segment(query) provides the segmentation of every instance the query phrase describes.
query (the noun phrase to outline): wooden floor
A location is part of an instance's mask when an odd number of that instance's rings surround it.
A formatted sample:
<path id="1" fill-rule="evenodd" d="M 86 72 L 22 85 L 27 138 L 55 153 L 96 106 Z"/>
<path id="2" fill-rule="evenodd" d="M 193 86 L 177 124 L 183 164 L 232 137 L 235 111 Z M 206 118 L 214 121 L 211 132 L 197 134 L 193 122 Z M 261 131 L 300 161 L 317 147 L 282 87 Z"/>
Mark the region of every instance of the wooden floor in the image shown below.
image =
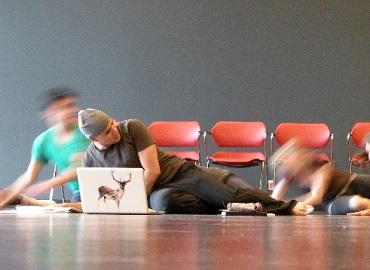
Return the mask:
<path id="1" fill-rule="evenodd" d="M 100 269 L 104 270 L 113 269 L 190 269 L 354 269 L 370 269 L 370 217 L 320 216 L 297 217 L 287 216 L 265 217 L 232 217 L 210 216 L 176 215 L 148 216 L 65 214 L 47 214 L 23 215 L 11 213 L 7 214 L 0 211 L 0 236 L 1 242 L 0 269 Z"/>

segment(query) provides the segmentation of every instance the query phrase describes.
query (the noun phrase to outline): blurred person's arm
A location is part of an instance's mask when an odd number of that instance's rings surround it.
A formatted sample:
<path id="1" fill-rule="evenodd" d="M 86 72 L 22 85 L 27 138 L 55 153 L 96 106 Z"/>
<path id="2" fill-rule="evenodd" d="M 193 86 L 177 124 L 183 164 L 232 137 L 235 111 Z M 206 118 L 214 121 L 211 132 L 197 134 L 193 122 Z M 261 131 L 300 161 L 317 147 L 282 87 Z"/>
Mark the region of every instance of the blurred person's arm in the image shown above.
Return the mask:
<path id="1" fill-rule="evenodd" d="M 64 184 L 72 180 L 78 179 L 77 178 L 77 173 L 75 169 L 72 169 L 67 171 L 56 176 L 55 178 L 42 181 L 42 182 L 35 184 L 31 186 L 27 189 L 26 194 L 32 197 L 44 193 L 57 186 L 63 185 Z"/>
<path id="2" fill-rule="evenodd" d="M 286 192 L 288 191 L 289 183 L 289 182 L 286 178 L 282 178 L 276 185 L 273 190 L 271 197 L 277 200 L 284 200 Z"/>
<path id="3" fill-rule="evenodd" d="M 330 166 L 330 164 L 326 164 L 326 165 L 321 166 L 317 171 L 310 176 L 311 185 L 310 186 L 310 192 L 306 194 L 310 195 L 308 196 L 303 201 L 303 203 L 311 205 L 318 205 L 321 203 L 327 192 L 329 187 L 329 182 L 333 172 L 333 170 Z"/>
<path id="4" fill-rule="evenodd" d="M 305 193 L 301 195 L 298 195 L 300 196 L 293 198 L 296 200 L 300 202 L 304 202 L 310 199 L 312 195 L 311 196 L 311 192 L 307 192 L 309 193 Z"/>
<path id="5" fill-rule="evenodd" d="M 43 167 L 43 163 L 40 162 L 35 160 L 31 160 L 28 166 L 27 171 L 18 178 L 8 189 L 11 191 L 10 195 L 1 202 L 0 203 L 0 207 L 6 206 L 8 203 L 14 199 L 20 194 L 36 180 L 41 171 Z"/>
<path id="6" fill-rule="evenodd" d="M 77 178 L 77 168 L 82 166 L 82 161 L 83 157 L 85 154 L 85 152 L 76 152 L 78 153 L 74 153 L 73 157 L 68 169 L 57 175 L 51 179 L 48 179 L 36 184 L 35 184 L 28 188 L 26 194 L 31 196 L 35 196 L 43 193 L 48 191 L 53 188 L 64 184 L 70 181 L 78 179 Z"/>

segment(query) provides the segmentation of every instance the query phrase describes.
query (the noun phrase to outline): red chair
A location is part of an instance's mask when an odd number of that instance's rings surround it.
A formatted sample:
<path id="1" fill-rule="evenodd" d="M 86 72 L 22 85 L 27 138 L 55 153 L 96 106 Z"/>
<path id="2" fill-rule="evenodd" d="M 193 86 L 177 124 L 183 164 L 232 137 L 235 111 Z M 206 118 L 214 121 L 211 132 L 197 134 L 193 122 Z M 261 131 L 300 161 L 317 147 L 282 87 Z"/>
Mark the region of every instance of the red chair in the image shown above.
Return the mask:
<path id="1" fill-rule="evenodd" d="M 198 121 L 156 121 L 151 123 L 148 127 L 148 129 L 151 134 L 156 142 L 157 146 L 166 148 L 168 149 L 164 149 L 167 153 L 175 155 L 188 160 L 193 161 L 200 166 L 201 160 L 199 148 L 199 141 L 201 132 L 200 125 Z"/>
<path id="2" fill-rule="evenodd" d="M 358 122 L 353 125 L 351 130 L 347 136 L 347 154 L 349 166 L 349 171 L 352 172 L 352 166 L 363 167 L 368 166 L 370 163 L 368 158 L 368 154 L 364 150 L 364 140 L 370 133 L 370 122 Z"/>
<path id="3" fill-rule="evenodd" d="M 277 145 L 281 146 L 287 142 L 291 139 L 296 138 L 300 140 L 304 147 L 312 149 L 317 152 L 317 160 L 322 163 L 329 162 L 333 162 L 333 135 L 330 131 L 329 127 L 324 123 L 280 123 L 275 130 L 275 132 L 271 134 L 271 155 L 274 151 L 274 138 Z M 329 145 L 329 153 L 325 150 Z M 274 163 L 274 181 L 275 179 L 275 165 Z"/>
<path id="4" fill-rule="evenodd" d="M 212 128 L 210 132 L 205 132 L 204 135 L 205 149 L 207 157 L 207 168 L 212 163 L 225 166 L 234 167 L 241 167 L 260 166 L 260 189 L 262 189 L 263 179 L 263 174 L 266 163 L 266 136 L 267 134 L 265 124 L 262 122 L 245 122 L 223 121 L 218 121 Z M 209 154 L 207 134 L 211 135 L 216 146 L 220 148 L 227 149 L 227 151 L 217 151 L 212 154 Z M 250 149 L 246 150 L 245 148 L 262 148 L 262 151 L 253 151 Z M 237 147 L 240 151 L 234 151 Z M 229 150 L 233 147 L 233 151 Z"/>

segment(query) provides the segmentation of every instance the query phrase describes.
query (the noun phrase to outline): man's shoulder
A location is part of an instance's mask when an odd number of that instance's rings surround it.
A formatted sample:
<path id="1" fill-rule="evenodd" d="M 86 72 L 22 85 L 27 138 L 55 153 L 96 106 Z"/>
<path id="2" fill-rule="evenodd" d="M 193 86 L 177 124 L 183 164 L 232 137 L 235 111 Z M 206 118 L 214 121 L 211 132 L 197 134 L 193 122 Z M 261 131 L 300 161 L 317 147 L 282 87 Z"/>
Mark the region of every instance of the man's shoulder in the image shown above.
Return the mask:
<path id="1" fill-rule="evenodd" d="M 142 121 L 138 119 L 127 119 L 122 121 L 121 122 L 120 120 L 119 125 L 126 128 L 130 128 L 140 125 L 144 125 L 143 121 Z"/>
<path id="2" fill-rule="evenodd" d="M 119 122 L 119 128 L 123 136 L 125 137 L 129 136 L 128 137 L 132 136 L 132 134 L 137 134 L 137 132 L 142 133 L 142 130 L 147 128 L 146 127 L 145 125 L 141 120 L 135 119 L 129 119 Z"/>
<path id="3" fill-rule="evenodd" d="M 43 162 L 46 163 L 48 159 L 46 158 L 47 152 L 48 154 L 50 150 L 54 144 L 54 133 L 53 128 L 49 128 L 37 136 L 34 140 L 32 146 L 32 158 Z"/>
<path id="4" fill-rule="evenodd" d="M 52 127 L 50 128 L 49 128 L 41 133 L 37 136 L 36 137 L 34 141 L 37 142 L 45 141 L 48 140 L 52 140 L 50 139 L 54 138 L 54 133 L 55 135 L 54 128 Z"/>

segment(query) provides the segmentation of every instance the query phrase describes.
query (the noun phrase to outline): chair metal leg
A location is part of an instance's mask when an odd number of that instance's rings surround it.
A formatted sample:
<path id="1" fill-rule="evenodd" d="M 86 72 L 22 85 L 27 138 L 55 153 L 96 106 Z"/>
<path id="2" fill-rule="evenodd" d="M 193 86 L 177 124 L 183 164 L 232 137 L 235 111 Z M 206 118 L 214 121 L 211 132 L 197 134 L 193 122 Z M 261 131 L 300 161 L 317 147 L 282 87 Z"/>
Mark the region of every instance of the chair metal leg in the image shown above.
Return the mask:
<path id="1" fill-rule="evenodd" d="M 259 189 L 262 190 L 263 186 L 263 172 L 265 165 L 265 163 L 263 162 L 261 163 L 260 164 L 260 178 L 259 185 Z"/>
<path id="2" fill-rule="evenodd" d="M 206 167 L 209 168 L 210 166 L 210 162 L 211 161 L 207 160 Z"/>
<path id="3" fill-rule="evenodd" d="M 49 195 L 49 199 L 50 201 L 53 200 L 54 190 L 54 188 L 51 188 L 50 191 Z"/>
<path id="4" fill-rule="evenodd" d="M 53 200 L 54 190 L 54 188 L 51 188 L 49 196 L 49 200 Z M 53 175 L 52 179 L 53 179 L 55 178 L 57 173 L 57 168 L 55 164 L 53 171 Z"/>
<path id="5" fill-rule="evenodd" d="M 64 204 L 65 202 L 65 196 L 64 187 L 65 186 L 61 185 L 62 201 Z M 51 188 L 49 196 L 49 200 L 53 200 L 54 192 L 54 188 Z M 55 164 L 53 172 L 53 180 L 56 177 L 57 173 L 57 168 Z"/>
<path id="6" fill-rule="evenodd" d="M 64 187 L 65 186 L 61 185 L 62 200 L 62 203 L 65 203 L 65 198 Z"/>

